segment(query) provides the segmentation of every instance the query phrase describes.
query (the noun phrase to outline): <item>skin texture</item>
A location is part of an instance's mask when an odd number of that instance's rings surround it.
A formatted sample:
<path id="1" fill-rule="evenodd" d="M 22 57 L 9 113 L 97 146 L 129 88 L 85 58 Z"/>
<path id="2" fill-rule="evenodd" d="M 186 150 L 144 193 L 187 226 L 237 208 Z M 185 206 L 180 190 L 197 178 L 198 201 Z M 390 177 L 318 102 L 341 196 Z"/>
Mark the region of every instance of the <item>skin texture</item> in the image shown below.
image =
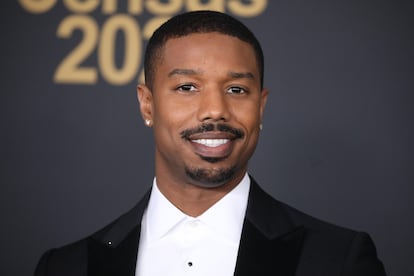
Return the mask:
<path id="1" fill-rule="evenodd" d="M 157 61 L 152 92 L 145 84 L 138 85 L 137 92 L 142 116 L 144 120 L 149 120 L 154 132 L 155 144 L 155 171 L 159 189 L 175 206 L 190 216 L 197 216 L 201 214 L 237 185 L 246 172 L 248 162 L 255 149 L 258 140 L 259 130 L 268 93 L 266 89 L 261 90 L 259 70 L 254 52 L 250 45 L 234 37 L 218 33 L 198 33 L 168 40 L 165 45 L 161 59 Z M 194 141 L 201 139 L 224 139 L 229 142 L 216 147 L 208 147 Z"/>

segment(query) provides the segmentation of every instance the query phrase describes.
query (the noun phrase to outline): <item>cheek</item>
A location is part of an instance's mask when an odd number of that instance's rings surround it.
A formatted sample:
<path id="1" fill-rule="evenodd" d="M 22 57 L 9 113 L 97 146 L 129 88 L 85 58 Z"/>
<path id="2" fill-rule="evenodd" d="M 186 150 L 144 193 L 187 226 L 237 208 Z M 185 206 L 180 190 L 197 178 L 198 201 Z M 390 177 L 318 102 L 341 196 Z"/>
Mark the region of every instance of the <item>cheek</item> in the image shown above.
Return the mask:
<path id="1" fill-rule="evenodd" d="M 195 124 L 191 124 L 191 119 L 195 117 L 190 114 L 189 108 L 180 108 L 175 105 L 169 104 L 167 100 L 164 103 L 160 103 L 154 107 L 154 131 L 157 136 L 161 139 L 167 140 L 171 142 L 176 141 L 180 141 L 181 139 L 180 133 L 185 129 Z"/>
<path id="2" fill-rule="evenodd" d="M 258 138 L 260 132 L 259 128 L 260 122 L 260 110 L 258 107 L 257 103 L 254 105 L 244 106 L 245 109 L 239 108 L 236 116 L 238 122 L 244 129 L 246 136 L 245 144 L 246 154 L 250 154 L 250 150 L 246 150 L 251 148 L 251 149 L 255 148 L 256 144 L 257 144 Z"/>
<path id="3" fill-rule="evenodd" d="M 258 107 L 257 103 L 253 104 L 240 105 L 240 104 L 233 109 L 236 120 L 241 124 L 250 132 L 260 124 L 260 110 Z"/>
<path id="4" fill-rule="evenodd" d="M 181 96 L 173 93 L 174 92 L 169 92 L 167 88 L 162 91 L 156 91 L 159 93 L 158 97 L 154 97 L 154 115 L 160 119 L 164 121 L 177 122 L 185 120 L 187 117 L 191 117 L 191 113 L 195 106 L 194 102 L 189 97 L 188 98 L 179 97 Z"/>

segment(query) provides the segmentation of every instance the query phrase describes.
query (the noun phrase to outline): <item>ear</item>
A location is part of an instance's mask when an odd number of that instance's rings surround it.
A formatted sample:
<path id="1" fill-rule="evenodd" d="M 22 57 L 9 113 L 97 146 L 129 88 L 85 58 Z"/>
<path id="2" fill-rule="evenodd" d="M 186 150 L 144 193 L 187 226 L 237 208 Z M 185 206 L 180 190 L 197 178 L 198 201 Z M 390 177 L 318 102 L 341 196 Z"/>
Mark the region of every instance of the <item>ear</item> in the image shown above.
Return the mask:
<path id="1" fill-rule="evenodd" d="M 139 103 L 140 107 L 141 115 L 145 123 L 146 122 L 150 122 L 148 123 L 150 124 L 146 123 L 150 127 L 153 123 L 153 98 L 151 90 L 144 84 L 139 84 L 137 87 L 137 96 Z"/>
<path id="2" fill-rule="evenodd" d="M 269 90 L 265 88 L 263 88 L 261 92 L 260 99 L 260 122 L 262 122 L 263 118 L 264 111 L 267 100 Z"/>

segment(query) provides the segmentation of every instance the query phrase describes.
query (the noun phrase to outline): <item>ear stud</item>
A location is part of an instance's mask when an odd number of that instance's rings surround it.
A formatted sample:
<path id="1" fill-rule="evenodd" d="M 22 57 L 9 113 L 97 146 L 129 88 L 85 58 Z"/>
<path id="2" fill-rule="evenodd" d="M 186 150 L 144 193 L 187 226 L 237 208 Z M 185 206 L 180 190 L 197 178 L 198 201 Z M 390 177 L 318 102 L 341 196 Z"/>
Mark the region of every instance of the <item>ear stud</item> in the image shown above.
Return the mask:
<path id="1" fill-rule="evenodd" d="M 146 118 L 145 123 L 147 126 L 151 126 L 151 120 L 147 119 Z"/>
<path id="2" fill-rule="evenodd" d="M 262 130 L 263 129 L 263 125 L 262 122 L 259 126 L 259 129 Z"/>

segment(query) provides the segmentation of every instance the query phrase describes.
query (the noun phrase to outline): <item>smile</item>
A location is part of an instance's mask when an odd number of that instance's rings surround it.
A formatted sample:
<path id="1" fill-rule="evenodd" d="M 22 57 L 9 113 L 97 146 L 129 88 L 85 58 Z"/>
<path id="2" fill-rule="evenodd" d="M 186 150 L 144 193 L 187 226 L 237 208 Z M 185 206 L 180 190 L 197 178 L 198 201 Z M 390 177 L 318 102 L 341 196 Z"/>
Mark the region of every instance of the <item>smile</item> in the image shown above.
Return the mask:
<path id="1" fill-rule="evenodd" d="M 209 147 L 218 147 L 227 143 L 231 140 L 227 139 L 195 139 L 197 140 L 192 140 L 192 142 L 196 143 Z"/>

